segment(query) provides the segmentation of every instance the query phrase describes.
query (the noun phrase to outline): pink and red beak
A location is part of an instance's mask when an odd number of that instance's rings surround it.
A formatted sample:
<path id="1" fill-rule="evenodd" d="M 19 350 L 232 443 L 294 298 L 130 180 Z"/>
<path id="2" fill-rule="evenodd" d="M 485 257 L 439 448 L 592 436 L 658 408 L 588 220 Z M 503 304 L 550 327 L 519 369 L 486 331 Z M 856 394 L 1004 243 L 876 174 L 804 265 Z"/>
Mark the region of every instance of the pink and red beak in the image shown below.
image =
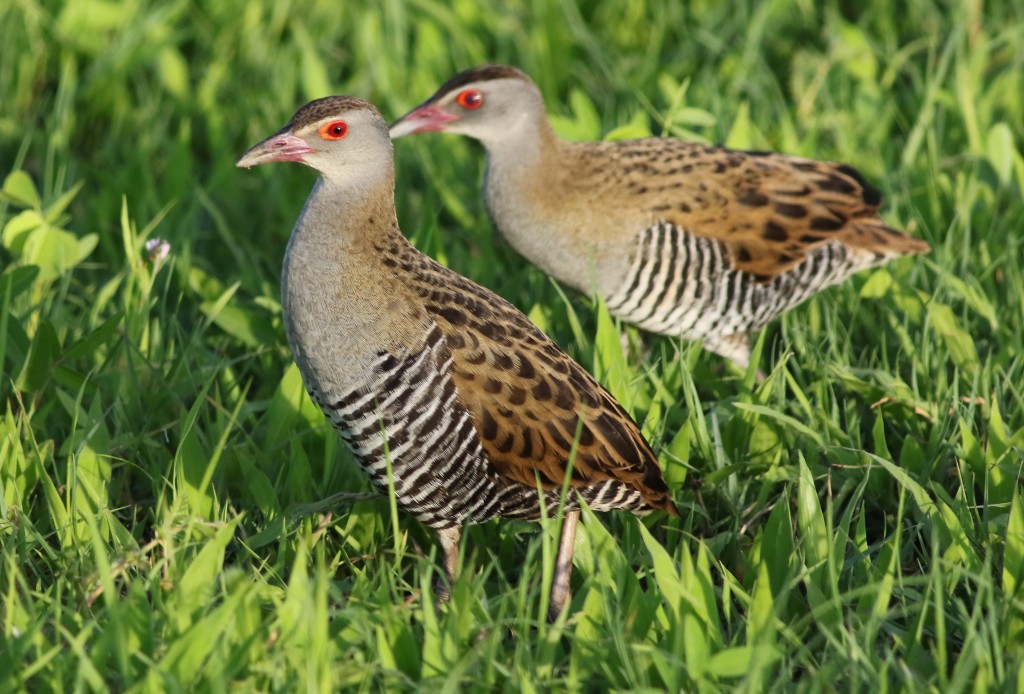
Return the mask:
<path id="1" fill-rule="evenodd" d="M 248 169 L 253 166 L 274 162 L 290 161 L 304 163 L 304 155 L 315 151 L 306 141 L 286 131 L 282 131 L 266 139 L 250 148 L 236 163 L 237 167 Z"/>
<path id="2" fill-rule="evenodd" d="M 397 120 L 390 127 L 389 131 L 392 139 L 396 139 L 404 136 L 422 132 L 439 131 L 444 130 L 448 123 L 459 120 L 459 116 L 450 113 L 437 106 L 428 105 L 419 107 Z"/>

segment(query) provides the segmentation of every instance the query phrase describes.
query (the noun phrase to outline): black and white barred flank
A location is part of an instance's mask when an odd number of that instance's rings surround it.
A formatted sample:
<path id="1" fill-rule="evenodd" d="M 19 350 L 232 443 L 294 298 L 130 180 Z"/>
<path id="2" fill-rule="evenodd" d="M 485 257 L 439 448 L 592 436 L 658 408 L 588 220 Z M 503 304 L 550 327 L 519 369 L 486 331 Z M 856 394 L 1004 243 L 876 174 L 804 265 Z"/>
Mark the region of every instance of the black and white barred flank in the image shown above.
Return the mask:
<path id="1" fill-rule="evenodd" d="M 312 390 L 310 394 L 335 426 L 377 489 L 387 493 L 389 463 L 397 504 L 425 524 L 438 530 L 500 517 L 534 520 L 540 517 L 539 490 L 502 477 L 488 461 L 468 410 L 460 403 L 452 377 L 452 359 L 441 331 L 434 325 L 421 351 L 415 354 L 380 354 L 372 369 L 372 377 L 367 386 L 336 398 Z M 596 511 L 618 509 L 641 511 L 648 508 L 639 491 L 617 480 L 607 480 L 569 492 L 565 501 L 565 509 L 579 508 L 580 496 Z M 560 489 L 543 491 L 546 514 L 555 515 L 560 499 Z"/>
<path id="2" fill-rule="evenodd" d="M 710 339 L 756 330 L 825 287 L 839 282 L 855 272 L 883 261 L 882 254 L 854 251 L 837 242 L 829 242 L 808 253 L 805 262 L 765 283 L 750 274 L 731 269 L 724 245 L 713 239 L 695 236 L 672 224 L 663 222 L 645 230 L 641 235 L 626 282 L 606 300 L 611 314 L 652 332 L 681 336 L 686 339 Z"/>

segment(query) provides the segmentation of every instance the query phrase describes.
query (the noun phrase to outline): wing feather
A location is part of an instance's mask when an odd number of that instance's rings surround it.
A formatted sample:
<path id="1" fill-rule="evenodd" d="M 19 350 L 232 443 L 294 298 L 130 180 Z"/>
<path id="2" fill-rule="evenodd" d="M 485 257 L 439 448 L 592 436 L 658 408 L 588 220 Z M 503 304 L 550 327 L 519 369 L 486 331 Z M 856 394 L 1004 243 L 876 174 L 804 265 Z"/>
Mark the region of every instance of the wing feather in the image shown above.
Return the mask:
<path id="1" fill-rule="evenodd" d="M 878 213 L 883 194 L 851 166 L 832 162 L 821 162 L 781 154 L 737 151 L 673 139 L 650 139 L 602 143 L 585 143 L 584 147 L 597 147 L 581 157 L 586 180 L 608 180 L 624 197 L 633 199 L 653 220 L 668 221 L 696 235 L 720 240 L 726 246 L 732 267 L 768 280 L 805 262 L 808 253 L 832 240 L 856 249 L 892 257 L 929 251 L 929 244 L 886 225 Z"/>
<path id="2" fill-rule="evenodd" d="M 601 385 L 508 302 L 424 257 L 414 273 L 427 311 L 446 338 L 453 360 L 452 377 L 463 405 L 469 411 L 491 465 L 504 477 L 531 487 L 559 488 L 568 476 L 572 487 L 586 487 L 612 478 L 639 491 L 650 506 L 678 515 L 655 455 L 631 417 Z"/>

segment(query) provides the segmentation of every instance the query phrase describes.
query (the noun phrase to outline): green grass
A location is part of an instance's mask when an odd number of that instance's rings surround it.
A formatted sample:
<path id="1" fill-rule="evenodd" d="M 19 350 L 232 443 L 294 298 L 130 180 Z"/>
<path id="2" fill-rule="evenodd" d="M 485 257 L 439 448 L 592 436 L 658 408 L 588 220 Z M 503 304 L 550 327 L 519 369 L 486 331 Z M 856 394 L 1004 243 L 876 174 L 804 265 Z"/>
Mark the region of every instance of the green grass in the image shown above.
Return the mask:
<path id="1" fill-rule="evenodd" d="M 551 689 L 1020 691 L 1024 686 L 1024 156 L 1024 14 L 1015 2 L 814 3 L 806 0 L 730 3 L 668 0 L 357 3 L 14 0 L 0 5 L 0 178 L 0 263 L 0 691 L 546 690 Z M 469 529 L 452 602 L 435 613 L 429 590 L 439 564 L 432 534 L 375 497 L 340 441 L 305 395 L 282 334 L 278 279 L 284 243 L 314 178 L 299 166 L 243 173 L 233 164 L 246 147 L 280 127 L 302 102 L 334 92 L 368 97 L 392 119 L 430 94 L 451 72 L 489 60 L 517 64 L 538 79 L 561 133 L 578 138 L 664 133 L 850 162 L 887 191 L 886 218 L 932 243 L 933 253 L 861 275 L 815 298 L 766 330 L 758 346 L 764 384 L 691 346 L 617 326 L 598 305 L 560 289 L 496 238 L 479 198 L 480 148 L 458 137 L 424 136 L 397 143 L 398 211 L 404 230 L 421 249 L 513 301 L 619 397 L 649 434 L 684 514 L 682 520 L 586 514 L 578 541 L 571 617 L 552 627 L 544 622 L 543 590 L 555 547 L 556 527 L 499 521 Z M 171 244 L 168 259 L 153 263 L 143 243 L 160 236 Z"/>

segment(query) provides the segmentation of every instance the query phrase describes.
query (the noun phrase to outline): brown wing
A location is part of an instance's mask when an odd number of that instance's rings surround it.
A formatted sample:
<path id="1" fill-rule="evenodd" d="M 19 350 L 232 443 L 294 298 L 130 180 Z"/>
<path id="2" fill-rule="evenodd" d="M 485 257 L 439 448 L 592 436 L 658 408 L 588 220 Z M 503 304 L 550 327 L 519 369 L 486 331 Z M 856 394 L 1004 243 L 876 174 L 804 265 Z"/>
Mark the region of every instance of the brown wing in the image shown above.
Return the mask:
<path id="1" fill-rule="evenodd" d="M 428 312 L 444 334 L 453 359 L 453 376 L 460 400 L 469 411 L 489 460 L 502 476 L 531 487 L 557 488 L 564 482 L 571 453 L 575 447 L 570 486 L 583 487 L 613 478 L 637 489 L 651 506 L 678 516 L 656 458 L 634 421 L 605 389 L 508 302 L 424 257 L 412 268 L 416 286 Z"/>
<path id="2" fill-rule="evenodd" d="M 802 263 L 809 251 L 833 240 L 857 249 L 892 256 L 928 252 L 929 244 L 887 226 L 877 214 L 883 195 L 855 169 L 843 164 L 815 161 L 773 153 L 735 151 L 672 139 L 652 139 L 606 143 L 600 148 L 613 159 L 620 174 L 614 180 L 656 219 L 666 220 L 696 235 L 719 239 L 726 245 L 734 268 L 769 279 Z"/>

